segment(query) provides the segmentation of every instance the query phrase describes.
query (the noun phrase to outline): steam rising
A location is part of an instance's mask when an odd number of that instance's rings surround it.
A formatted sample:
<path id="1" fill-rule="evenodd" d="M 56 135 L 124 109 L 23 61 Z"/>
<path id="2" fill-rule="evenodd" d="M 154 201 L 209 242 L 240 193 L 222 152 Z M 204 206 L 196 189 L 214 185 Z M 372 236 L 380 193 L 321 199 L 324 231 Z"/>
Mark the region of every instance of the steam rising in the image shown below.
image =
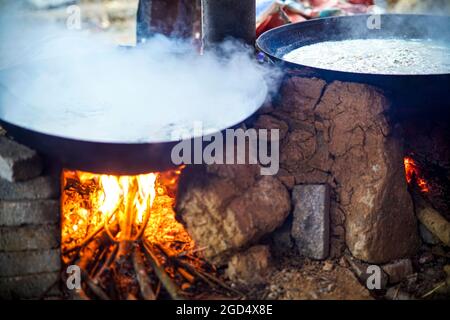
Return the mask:
<path id="1" fill-rule="evenodd" d="M 142 142 L 156 142 L 170 140 L 172 131 L 185 127 L 191 129 L 195 121 L 201 121 L 205 129 L 218 130 L 237 124 L 255 112 L 265 100 L 270 86 L 275 79 L 273 71 L 257 63 L 253 55 L 242 46 L 235 43 L 226 43 L 221 47 L 227 58 L 215 52 L 208 52 L 202 55 L 189 43 L 156 35 L 140 48 L 119 48 L 105 41 L 99 36 L 87 35 L 49 25 L 34 25 L 0 18 L 0 118 L 11 123 L 44 133 L 82 140 L 125 143 Z"/>

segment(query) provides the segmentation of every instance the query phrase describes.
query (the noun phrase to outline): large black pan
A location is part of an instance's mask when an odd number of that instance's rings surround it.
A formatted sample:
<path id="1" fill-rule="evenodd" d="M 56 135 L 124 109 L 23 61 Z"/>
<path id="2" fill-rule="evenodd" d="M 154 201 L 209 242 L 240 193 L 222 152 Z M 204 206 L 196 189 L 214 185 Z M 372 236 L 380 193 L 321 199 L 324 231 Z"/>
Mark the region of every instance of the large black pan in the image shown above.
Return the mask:
<path id="1" fill-rule="evenodd" d="M 7 133 L 17 141 L 34 149 L 42 154 L 60 162 L 63 167 L 97 173 L 111 174 L 130 175 L 167 170 L 176 167 L 171 158 L 172 148 L 181 141 L 176 138 L 158 136 L 159 129 L 154 129 L 155 135 L 151 134 L 152 128 L 147 125 L 137 128 L 132 119 L 125 125 L 123 120 L 110 114 L 107 108 L 102 109 L 101 118 L 107 123 L 112 122 L 116 123 L 103 132 L 94 125 L 88 125 L 89 135 L 81 131 L 68 130 L 63 126 L 58 126 L 58 129 L 50 129 L 52 121 L 57 121 L 61 118 L 62 123 L 75 123 L 81 119 L 89 119 L 91 113 L 74 109 L 62 111 L 55 109 L 56 114 L 54 118 L 52 112 L 38 112 L 47 110 L 45 106 L 35 106 L 32 101 L 25 101 L 22 97 L 9 90 L 7 78 L 2 74 L 24 74 L 29 77 L 28 69 L 21 66 L 0 71 L 0 125 L 6 129 Z M 207 110 L 197 110 L 196 116 L 188 117 L 193 112 L 181 104 L 178 109 L 169 111 L 177 114 L 190 133 L 186 138 L 186 132 L 183 136 L 188 142 L 192 143 L 194 138 L 202 138 L 202 134 L 191 130 L 195 124 L 203 121 L 207 124 L 213 120 L 214 125 L 202 129 L 221 131 L 239 124 L 255 113 L 264 101 L 267 90 L 266 84 L 260 83 L 250 92 L 246 92 L 246 97 L 242 99 L 242 106 L 234 108 L 234 113 L 229 110 L 215 110 L 213 105 L 209 106 Z M 174 124 L 166 118 L 158 117 L 158 111 L 154 112 L 136 111 L 135 116 L 145 119 L 154 119 L 160 128 L 172 128 Z M 123 105 L 124 111 L 133 113 L 133 105 Z M 144 133 L 144 137 L 131 134 L 129 128 Z M 160 113 L 168 110 L 167 106 L 161 105 Z M 109 136 L 109 132 L 115 132 L 113 136 Z M 208 130 L 208 134 L 214 133 Z"/>
<path id="2" fill-rule="evenodd" d="M 297 48 L 315 43 L 327 41 L 336 41 L 354 39 L 379 39 L 389 38 L 412 39 L 430 39 L 444 41 L 450 43 L 450 17 L 446 16 L 412 15 L 381 15 L 381 24 L 379 29 L 368 27 L 369 15 L 358 15 L 356 16 L 335 17 L 313 20 L 284 26 L 268 31 L 260 36 L 257 42 L 258 49 L 264 53 L 270 61 L 283 68 L 287 73 L 297 75 L 309 77 L 317 77 L 329 81 L 337 80 L 364 83 L 374 85 L 392 92 L 397 95 L 399 101 L 410 103 L 424 103 L 428 105 L 432 103 L 439 103 L 450 98 L 450 74 L 402 75 L 393 75 L 362 73 L 344 72 L 310 67 L 282 60 L 285 54 Z M 320 61 L 320 55 L 316 58 Z"/>

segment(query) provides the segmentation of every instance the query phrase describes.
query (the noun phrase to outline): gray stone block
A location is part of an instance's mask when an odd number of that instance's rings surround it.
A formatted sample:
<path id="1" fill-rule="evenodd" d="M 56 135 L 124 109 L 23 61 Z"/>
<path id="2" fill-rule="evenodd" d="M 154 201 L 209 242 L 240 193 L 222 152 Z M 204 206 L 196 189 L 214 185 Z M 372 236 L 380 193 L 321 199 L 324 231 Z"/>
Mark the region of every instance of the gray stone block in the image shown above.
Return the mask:
<path id="1" fill-rule="evenodd" d="M 11 226 L 32 225 L 55 224 L 59 223 L 60 219 L 60 204 L 59 200 L 42 200 L 38 201 L 0 201 L 0 226 Z"/>
<path id="2" fill-rule="evenodd" d="M 16 201 L 17 200 L 32 200 L 55 199 L 59 198 L 60 192 L 60 183 L 58 178 L 51 176 L 42 176 L 28 181 L 22 182 L 17 182 L 13 183 L 3 179 L 0 179 L 0 200 Z"/>
<path id="3" fill-rule="evenodd" d="M 11 182 L 22 181 L 34 178 L 40 175 L 43 169 L 43 164 L 41 159 L 36 152 L 5 137 L 0 136 L 0 177 Z"/>
<path id="4" fill-rule="evenodd" d="M 38 299 L 53 285 L 60 279 L 60 272 L 53 272 L 51 273 L 46 273 L 22 276 L 0 278 L 0 299 Z M 61 294 L 59 287 L 59 285 L 54 285 L 52 289 L 47 292 L 47 296 L 53 296 Z"/>
<path id="5" fill-rule="evenodd" d="M 330 191 L 328 185 L 298 185 L 293 188 L 292 197 L 294 208 L 292 229 L 291 233 L 301 255 L 314 259 L 321 260 L 327 258 L 329 254 L 330 238 L 329 223 Z"/>
<path id="6" fill-rule="evenodd" d="M 0 251 L 13 251 L 36 250 L 41 250 L 58 248 L 60 244 L 60 229 L 58 225 L 44 225 L 40 226 L 33 226 L 11 227 L 0 227 Z"/>
<path id="7" fill-rule="evenodd" d="M 3 252 L 0 252 L 0 277 L 22 276 L 32 274 L 53 272 L 60 271 L 61 267 L 61 254 L 60 249 L 49 249 L 51 250 L 35 251 Z"/>

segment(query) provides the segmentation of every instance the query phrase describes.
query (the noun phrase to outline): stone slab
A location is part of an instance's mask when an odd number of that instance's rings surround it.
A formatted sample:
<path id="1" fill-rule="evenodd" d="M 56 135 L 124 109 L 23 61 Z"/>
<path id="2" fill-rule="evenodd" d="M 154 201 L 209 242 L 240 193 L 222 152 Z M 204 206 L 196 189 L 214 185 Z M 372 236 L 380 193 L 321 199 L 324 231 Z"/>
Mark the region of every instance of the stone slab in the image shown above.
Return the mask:
<path id="1" fill-rule="evenodd" d="M 22 276 L 0 278 L 0 298 L 9 300 L 14 299 L 39 299 L 51 286 L 57 282 L 60 277 L 60 272 L 53 272 L 51 273 L 46 273 Z M 49 296 L 54 296 L 60 294 L 59 286 L 57 285 L 47 292 Z"/>
<path id="2" fill-rule="evenodd" d="M 57 224 L 60 220 L 60 205 L 59 200 L 41 200 L 39 201 L 0 201 L 0 226 L 40 225 L 45 224 Z"/>
<path id="3" fill-rule="evenodd" d="M 316 185 L 298 185 L 294 187 L 292 194 L 292 198 L 294 206 L 292 230 L 291 233 L 293 238 L 295 239 L 296 245 L 301 255 L 314 259 L 321 260 L 327 258 L 329 254 L 330 236 L 329 225 L 330 189 L 328 185 L 322 184 Z"/>
<path id="4" fill-rule="evenodd" d="M 41 226 L 6 227 L 0 227 L 0 251 L 14 251 L 37 250 L 41 250 L 58 248 L 60 244 L 60 229 L 58 225 L 43 225 Z"/>
<path id="5" fill-rule="evenodd" d="M 60 192 L 60 183 L 58 178 L 51 176 L 42 176 L 28 181 L 20 182 L 10 182 L 4 179 L 0 179 L 0 200 L 14 201 L 21 200 L 32 200 L 55 199 L 59 198 Z"/>
<path id="6" fill-rule="evenodd" d="M 0 252 L 0 277 L 22 276 L 32 274 L 60 271 L 61 267 L 61 254 L 60 249 L 49 249 L 51 250 L 35 251 L 3 252 Z"/>
<path id="7" fill-rule="evenodd" d="M 30 149 L 27 147 L 19 144 L 9 138 L 0 136 L 0 177 L 11 182 L 22 181 L 34 178 L 40 175 L 43 169 L 43 164 L 41 159 L 35 151 Z"/>

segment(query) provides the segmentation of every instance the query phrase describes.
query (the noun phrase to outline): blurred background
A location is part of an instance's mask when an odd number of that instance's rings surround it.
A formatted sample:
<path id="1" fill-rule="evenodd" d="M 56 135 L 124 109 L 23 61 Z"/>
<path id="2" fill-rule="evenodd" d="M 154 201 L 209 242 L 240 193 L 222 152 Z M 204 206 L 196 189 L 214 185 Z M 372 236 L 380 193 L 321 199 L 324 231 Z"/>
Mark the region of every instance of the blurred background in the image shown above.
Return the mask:
<path id="1" fill-rule="evenodd" d="M 42 20 L 60 23 L 66 23 L 69 16 L 80 12 L 81 32 L 102 33 L 118 44 L 127 45 L 136 43 L 136 14 L 139 0 L 0 0 L 0 12 L 6 4 L 13 3 L 20 7 L 23 19 Z M 383 12 L 450 14 L 450 0 L 282 0 L 256 0 L 258 8 L 258 21 L 262 23 L 267 20 L 269 16 L 275 17 L 277 21 L 267 25 L 264 29 L 291 22 L 297 22 L 312 18 L 335 15 L 365 13 L 374 4 Z M 181 0 L 163 0 L 175 2 Z"/>

